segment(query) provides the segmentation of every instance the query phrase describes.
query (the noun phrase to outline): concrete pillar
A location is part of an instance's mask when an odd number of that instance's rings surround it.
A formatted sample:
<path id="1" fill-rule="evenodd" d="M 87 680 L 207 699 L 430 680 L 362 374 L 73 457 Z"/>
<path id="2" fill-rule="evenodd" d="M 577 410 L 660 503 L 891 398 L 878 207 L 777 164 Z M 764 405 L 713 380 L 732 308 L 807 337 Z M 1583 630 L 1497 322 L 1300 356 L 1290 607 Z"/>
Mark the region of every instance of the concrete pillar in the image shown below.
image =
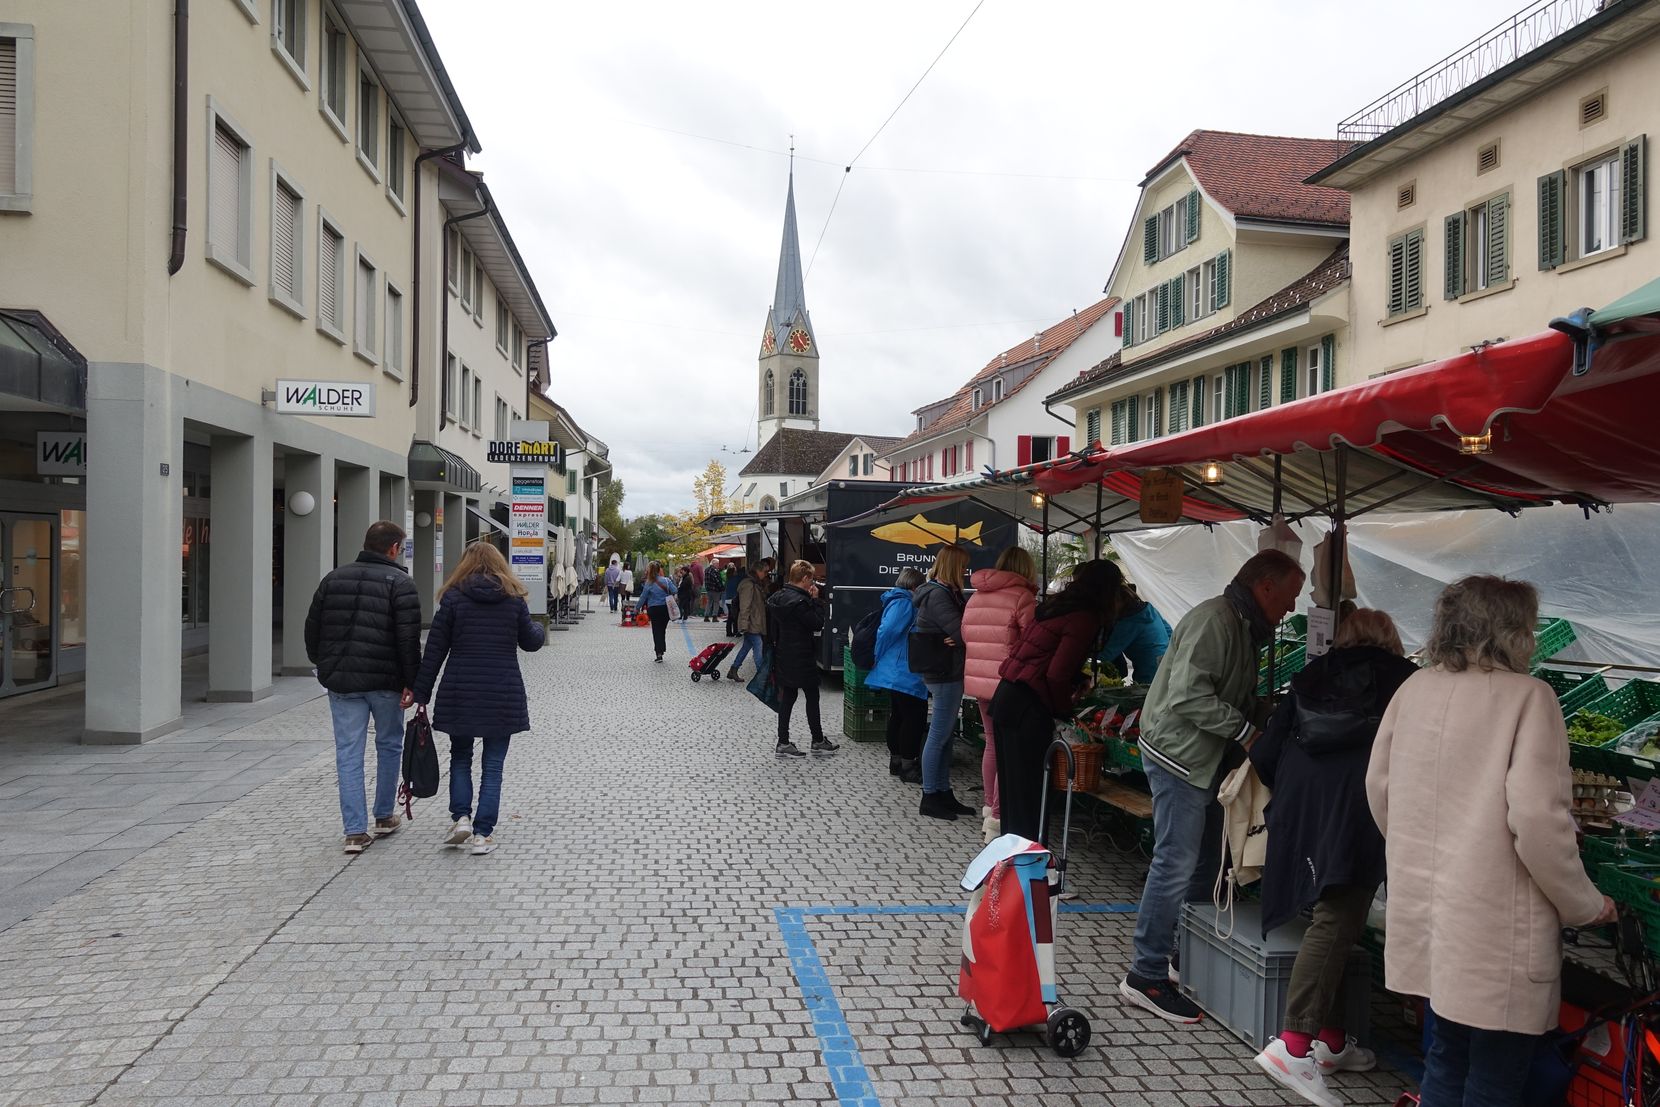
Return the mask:
<path id="1" fill-rule="evenodd" d="M 181 712 L 181 567 L 183 436 L 182 412 L 175 410 L 171 376 L 147 364 L 92 364 L 88 376 L 87 419 L 89 443 L 87 486 L 86 585 L 87 630 L 84 741 L 94 744 L 141 743 L 178 728 Z"/>
<path id="2" fill-rule="evenodd" d="M 467 543 L 467 526 L 466 501 L 463 496 L 445 493 L 444 498 L 444 570 L 442 575 L 445 580 L 460 561 Z"/>
<path id="3" fill-rule="evenodd" d="M 216 702 L 250 702 L 270 696 L 272 689 L 272 525 L 273 459 L 271 439 L 216 434 L 211 440 L 209 668 L 208 700 Z"/>
<path id="4" fill-rule="evenodd" d="M 313 668 L 305 650 L 304 623 L 318 583 L 334 565 L 334 460 L 327 456 L 290 452 L 284 457 L 284 544 L 282 670 L 284 676 L 310 676 Z M 312 496 L 312 509 L 305 515 L 295 514 L 295 497 L 303 492 Z"/>
<path id="5" fill-rule="evenodd" d="M 380 518 L 395 522 L 412 535 L 412 524 L 406 517 L 413 509 L 408 497 L 407 482 L 404 477 L 383 473 L 380 476 Z"/>
<path id="6" fill-rule="evenodd" d="M 435 567 L 441 559 L 436 518 L 442 494 L 427 490 L 417 490 L 413 496 L 415 523 L 412 538 L 415 544 L 413 576 L 422 605 L 423 625 L 429 625 L 435 611 L 436 579 Z"/>
<path id="7" fill-rule="evenodd" d="M 362 549 L 365 532 L 376 521 L 389 517 L 379 513 L 379 488 L 378 473 L 373 469 L 344 465 L 339 465 L 336 471 L 336 542 L 335 565 L 352 563 Z M 404 526 L 401 517 L 390 520 Z"/>

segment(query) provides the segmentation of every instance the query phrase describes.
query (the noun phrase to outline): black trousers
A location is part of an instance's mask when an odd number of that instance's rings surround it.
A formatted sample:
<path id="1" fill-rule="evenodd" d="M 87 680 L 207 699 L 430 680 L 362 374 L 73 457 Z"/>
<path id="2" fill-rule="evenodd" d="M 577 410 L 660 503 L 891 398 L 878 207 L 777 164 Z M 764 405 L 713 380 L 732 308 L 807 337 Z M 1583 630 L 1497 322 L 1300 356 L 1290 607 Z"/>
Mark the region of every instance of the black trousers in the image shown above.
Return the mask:
<path id="1" fill-rule="evenodd" d="M 920 757 L 927 729 L 927 701 L 925 697 L 918 697 L 896 691 L 890 691 L 890 711 L 887 724 L 886 741 L 891 756 L 908 760 L 914 760 Z"/>
<path id="2" fill-rule="evenodd" d="M 737 627 L 738 603 L 736 598 L 732 598 L 727 604 L 726 634 L 730 635 L 734 635 L 738 634 Z"/>
<path id="3" fill-rule="evenodd" d="M 669 621 L 669 613 L 666 605 L 658 605 L 647 608 L 652 632 L 655 655 L 659 658 L 663 656 L 666 650 L 666 629 Z"/>
<path id="4" fill-rule="evenodd" d="M 805 712 L 812 741 L 820 741 L 824 738 L 820 719 L 819 696 L 820 690 L 817 681 L 798 688 L 781 682 L 779 686 L 778 723 L 778 742 L 782 744 L 789 741 L 789 722 L 799 693 L 805 701 Z"/>
<path id="5" fill-rule="evenodd" d="M 1040 825 L 1040 811 L 1048 784 L 1047 752 L 1053 737 L 1054 723 L 1048 708 L 1030 687 L 1022 683 L 1005 680 L 1000 682 L 992 701 L 991 711 L 997 770 L 1002 832 L 1018 834 L 1034 841 L 1047 842 L 1047 826 Z"/>

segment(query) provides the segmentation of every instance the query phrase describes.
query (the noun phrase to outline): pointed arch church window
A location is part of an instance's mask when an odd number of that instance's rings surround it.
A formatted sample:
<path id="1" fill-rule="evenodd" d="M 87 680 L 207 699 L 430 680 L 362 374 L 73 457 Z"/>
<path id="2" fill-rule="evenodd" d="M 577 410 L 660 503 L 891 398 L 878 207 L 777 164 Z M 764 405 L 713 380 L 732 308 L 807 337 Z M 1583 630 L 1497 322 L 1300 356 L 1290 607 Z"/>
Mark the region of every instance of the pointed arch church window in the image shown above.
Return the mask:
<path id="1" fill-rule="evenodd" d="M 772 369 L 767 369 L 763 381 L 763 413 L 768 416 L 775 414 L 775 378 Z"/>
<path id="2" fill-rule="evenodd" d="M 790 375 L 789 386 L 789 415 L 807 415 L 808 394 L 806 374 L 801 370 L 797 369 Z"/>

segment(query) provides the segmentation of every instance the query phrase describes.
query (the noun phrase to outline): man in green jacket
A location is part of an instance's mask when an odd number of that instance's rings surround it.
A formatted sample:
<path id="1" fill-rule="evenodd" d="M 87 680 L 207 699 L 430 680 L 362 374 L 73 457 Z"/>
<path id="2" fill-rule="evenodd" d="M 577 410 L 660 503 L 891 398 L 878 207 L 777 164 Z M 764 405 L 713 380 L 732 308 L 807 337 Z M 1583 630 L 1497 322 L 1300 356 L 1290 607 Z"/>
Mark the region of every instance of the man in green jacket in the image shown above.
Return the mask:
<path id="1" fill-rule="evenodd" d="M 1205 900 L 1211 895 L 1201 862 L 1220 855 L 1221 817 L 1215 796 L 1226 764 L 1237 764 L 1266 721 L 1271 705 L 1256 698 L 1259 650 L 1272 640 L 1274 627 L 1294 608 L 1306 577 L 1294 558 L 1270 549 L 1250 558 L 1221 595 L 1200 604 L 1179 621 L 1144 704 L 1140 747 L 1154 805 L 1155 844 L 1134 934 L 1134 961 L 1119 991 L 1124 998 L 1172 1022 L 1195 1023 L 1202 1012 L 1169 982 L 1170 958 L 1183 901 Z"/>

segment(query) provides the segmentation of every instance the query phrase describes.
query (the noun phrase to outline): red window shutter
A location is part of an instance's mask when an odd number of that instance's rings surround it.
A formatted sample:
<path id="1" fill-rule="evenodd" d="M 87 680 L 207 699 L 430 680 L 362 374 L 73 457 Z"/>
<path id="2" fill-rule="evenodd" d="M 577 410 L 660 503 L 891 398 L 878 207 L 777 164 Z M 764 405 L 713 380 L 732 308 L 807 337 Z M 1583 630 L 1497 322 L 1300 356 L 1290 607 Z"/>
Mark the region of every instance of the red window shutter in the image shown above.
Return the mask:
<path id="1" fill-rule="evenodd" d="M 1059 436 L 1056 455 L 1058 457 L 1064 457 L 1070 453 L 1070 438 L 1067 436 Z"/>
<path id="2" fill-rule="evenodd" d="M 973 441 L 971 438 L 966 445 L 966 468 L 971 471 L 974 469 L 973 452 Z"/>
<path id="3" fill-rule="evenodd" d="M 1032 435 L 1018 435 L 1017 440 L 1017 466 L 1024 466 L 1030 464 L 1032 459 Z"/>
<path id="4" fill-rule="evenodd" d="M 1123 311 L 1116 311 L 1113 316 L 1114 324 L 1114 336 L 1122 338 L 1123 333 Z"/>

